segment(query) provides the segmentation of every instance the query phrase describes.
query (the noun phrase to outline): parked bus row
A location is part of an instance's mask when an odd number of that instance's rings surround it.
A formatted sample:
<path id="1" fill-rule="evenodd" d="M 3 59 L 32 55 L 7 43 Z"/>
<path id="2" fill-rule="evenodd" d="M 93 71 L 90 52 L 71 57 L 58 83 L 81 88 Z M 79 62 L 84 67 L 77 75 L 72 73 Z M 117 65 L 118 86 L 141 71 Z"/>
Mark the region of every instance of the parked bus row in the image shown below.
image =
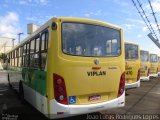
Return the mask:
<path id="1" fill-rule="evenodd" d="M 140 81 L 148 81 L 153 77 L 157 77 L 159 76 L 160 68 L 160 58 L 157 54 L 149 53 L 149 51 L 144 50 L 140 50 L 139 45 L 134 43 L 130 43 L 126 42 L 125 45 L 125 62 L 126 60 L 125 69 L 125 74 L 126 72 L 125 80 L 126 84 L 125 85 L 127 89 L 129 88 L 133 88 L 140 87 Z"/>
<path id="2" fill-rule="evenodd" d="M 22 101 L 25 100 L 46 116 L 49 118 L 59 118 L 98 111 L 100 111 L 112 108 L 123 107 L 125 104 L 125 88 L 140 87 L 140 79 L 144 78 L 148 80 L 148 76 L 150 75 L 156 76 L 158 68 L 158 62 L 157 55 L 151 54 L 149 58 L 149 52 L 145 51 L 140 52 L 138 44 L 126 43 L 124 45 L 124 40 L 123 29 L 117 26 L 107 23 L 89 19 L 77 18 L 56 17 L 51 19 L 7 53 L 7 58 L 6 62 L 8 74 L 9 85 L 18 91 Z"/>

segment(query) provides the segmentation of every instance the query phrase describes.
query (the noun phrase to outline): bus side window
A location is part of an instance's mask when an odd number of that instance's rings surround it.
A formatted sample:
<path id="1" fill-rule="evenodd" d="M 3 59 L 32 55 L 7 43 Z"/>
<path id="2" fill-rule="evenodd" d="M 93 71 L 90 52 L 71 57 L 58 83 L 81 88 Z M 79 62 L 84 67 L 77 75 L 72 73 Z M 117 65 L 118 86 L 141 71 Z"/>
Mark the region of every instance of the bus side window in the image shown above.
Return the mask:
<path id="1" fill-rule="evenodd" d="M 7 68 L 10 67 L 10 53 L 8 53 L 7 56 L 7 61 L 6 59 L 7 67 Z"/>
<path id="2" fill-rule="evenodd" d="M 15 49 L 13 52 L 13 65 L 15 68 Z"/>
<path id="3" fill-rule="evenodd" d="M 25 67 L 28 67 L 29 63 L 29 43 L 26 43 L 25 48 L 25 57 L 24 55 L 25 61 Z"/>
<path id="4" fill-rule="evenodd" d="M 39 67 L 39 55 L 40 41 L 40 37 L 38 37 L 40 36 L 36 37 L 35 42 L 35 48 L 34 61 L 34 67 L 37 68 Z"/>
<path id="5" fill-rule="evenodd" d="M 23 45 L 22 56 L 22 64 L 24 68 L 25 66 L 26 58 L 25 60 L 26 52 L 26 44 Z"/>
<path id="6" fill-rule="evenodd" d="M 35 48 L 34 50 L 35 46 L 35 39 L 32 39 L 30 42 L 30 67 L 34 67 L 34 54 Z"/>
<path id="7" fill-rule="evenodd" d="M 13 52 L 11 52 L 11 68 L 13 65 Z"/>
<path id="8" fill-rule="evenodd" d="M 16 68 L 18 65 L 19 57 L 18 56 L 18 52 L 19 52 L 17 48 L 15 51 L 16 52 L 15 57 L 15 64 Z"/>
<path id="9" fill-rule="evenodd" d="M 10 68 L 10 53 L 8 53 L 8 65 Z"/>
<path id="10" fill-rule="evenodd" d="M 22 58 L 21 55 L 22 51 L 22 47 L 19 47 L 18 51 L 19 50 L 18 54 L 19 52 L 18 57 L 19 55 L 18 66 L 19 67 L 21 67 Z"/>
<path id="11" fill-rule="evenodd" d="M 41 55 L 39 56 L 41 56 L 40 61 L 41 64 L 40 65 L 41 69 L 44 70 L 46 65 L 47 55 L 48 41 L 48 31 L 45 31 L 45 32 L 41 34 L 41 50 L 40 48 L 41 52 L 40 51 Z"/>

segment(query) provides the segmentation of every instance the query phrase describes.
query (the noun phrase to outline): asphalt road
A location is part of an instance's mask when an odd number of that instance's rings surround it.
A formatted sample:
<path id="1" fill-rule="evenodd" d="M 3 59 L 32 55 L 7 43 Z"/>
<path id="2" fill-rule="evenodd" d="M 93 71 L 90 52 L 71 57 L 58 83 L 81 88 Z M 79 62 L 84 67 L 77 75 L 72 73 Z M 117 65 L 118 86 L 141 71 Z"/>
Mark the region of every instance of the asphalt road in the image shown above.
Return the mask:
<path id="1" fill-rule="evenodd" d="M 160 113 L 160 78 L 155 78 L 147 82 L 141 82 L 141 87 L 139 88 L 127 90 L 126 95 L 126 103 L 125 107 L 113 109 L 108 110 L 90 114 L 82 115 L 77 116 L 63 119 L 64 120 L 75 120 L 96 119 L 108 119 L 108 115 L 112 115 L 119 114 L 121 115 L 126 114 L 131 114 L 138 115 L 136 114 L 146 115 L 147 120 L 149 120 L 149 118 L 147 115 L 152 114 L 156 115 Z M 39 120 L 43 120 L 48 119 L 35 109 L 29 104 L 28 103 L 22 104 L 16 91 L 12 89 L 9 88 L 8 83 L 6 77 L 6 73 L 2 71 L 0 71 L 0 112 L 1 114 L 0 119 L 7 120 L 33 120 L 31 119 Z M 110 120 L 114 120 L 119 118 L 115 117 L 111 118 L 110 119 Z M 160 116 L 156 116 L 156 120 L 160 119 Z"/>

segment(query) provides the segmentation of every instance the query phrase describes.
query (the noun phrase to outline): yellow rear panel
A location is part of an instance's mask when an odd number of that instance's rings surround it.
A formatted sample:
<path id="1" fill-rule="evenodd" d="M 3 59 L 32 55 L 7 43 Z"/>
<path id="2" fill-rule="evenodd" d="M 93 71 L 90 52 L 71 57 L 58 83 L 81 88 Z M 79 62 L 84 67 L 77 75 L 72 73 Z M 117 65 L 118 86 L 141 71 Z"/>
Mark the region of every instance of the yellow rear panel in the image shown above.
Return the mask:
<path id="1" fill-rule="evenodd" d="M 141 66 L 140 69 L 141 73 L 140 76 L 143 77 L 147 77 L 148 71 L 150 67 L 150 62 L 141 62 Z"/>
<path id="2" fill-rule="evenodd" d="M 158 64 L 159 63 L 150 63 L 150 70 L 149 74 L 157 74 Z"/>
<path id="3" fill-rule="evenodd" d="M 66 61 L 63 59 L 59 59 L 61 62 L 61 66 L 57 66 L 57 68 L 65 67 L 60 72 L 59 74 L 63 75 L 64 78 L 66 83 L 67 89 L 67 95 L 70 96 L 76 96 L 77 98 L 77 104 L 88 104 L 89 102 L 88 100 L 89 96 L 98 95 L 102 96 L 101 97 L 101 99 L 97 101 L 92 101 L 91 103 L 97 102 L 101 102 L 106 101 L 113 99 L 117 97 L 118 90 L 120 77 L 122 73 L 121 69 L 119 65 L 120 63 L 121 65 L 121 60 L 115 59 L 109 59 L 103 60 L 105 59 L 99 59 L 100 64 L 97 66 L 102 68 L 99 70 L 94 70 L 91 68 L 95 66 L 94 62 L 94 58 L 90 58 L 82 61 L 81 62 L 79 57 L 77 57 L 77 60 L 74 60 Z M 113 60 L 115 61 L 113 64 Z"/>
<path id="4" fill-rule="evenodd" d="M 137 79 L 138 71 L 140 68 L 140 61 L 138 60 L 132 61 L 126 60 L 126 68 L 125 73 L 126 71 L 126 83 L 132 83 L 137 82 Z"/>

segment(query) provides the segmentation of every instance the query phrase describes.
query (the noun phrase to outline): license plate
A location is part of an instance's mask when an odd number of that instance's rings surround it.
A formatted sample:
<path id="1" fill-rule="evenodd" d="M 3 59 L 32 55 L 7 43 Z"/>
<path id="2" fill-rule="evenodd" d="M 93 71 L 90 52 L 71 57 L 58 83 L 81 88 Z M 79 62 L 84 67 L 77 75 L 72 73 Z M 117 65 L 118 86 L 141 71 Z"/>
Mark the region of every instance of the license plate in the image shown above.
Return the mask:
<path id="1" fill-rule="evenodd" d="M 99 95 L 91 95 L 93 96 L 89 96 L 88 101 L 94 101 L 102 99 L 101 98 L 101 96 Z"/>

